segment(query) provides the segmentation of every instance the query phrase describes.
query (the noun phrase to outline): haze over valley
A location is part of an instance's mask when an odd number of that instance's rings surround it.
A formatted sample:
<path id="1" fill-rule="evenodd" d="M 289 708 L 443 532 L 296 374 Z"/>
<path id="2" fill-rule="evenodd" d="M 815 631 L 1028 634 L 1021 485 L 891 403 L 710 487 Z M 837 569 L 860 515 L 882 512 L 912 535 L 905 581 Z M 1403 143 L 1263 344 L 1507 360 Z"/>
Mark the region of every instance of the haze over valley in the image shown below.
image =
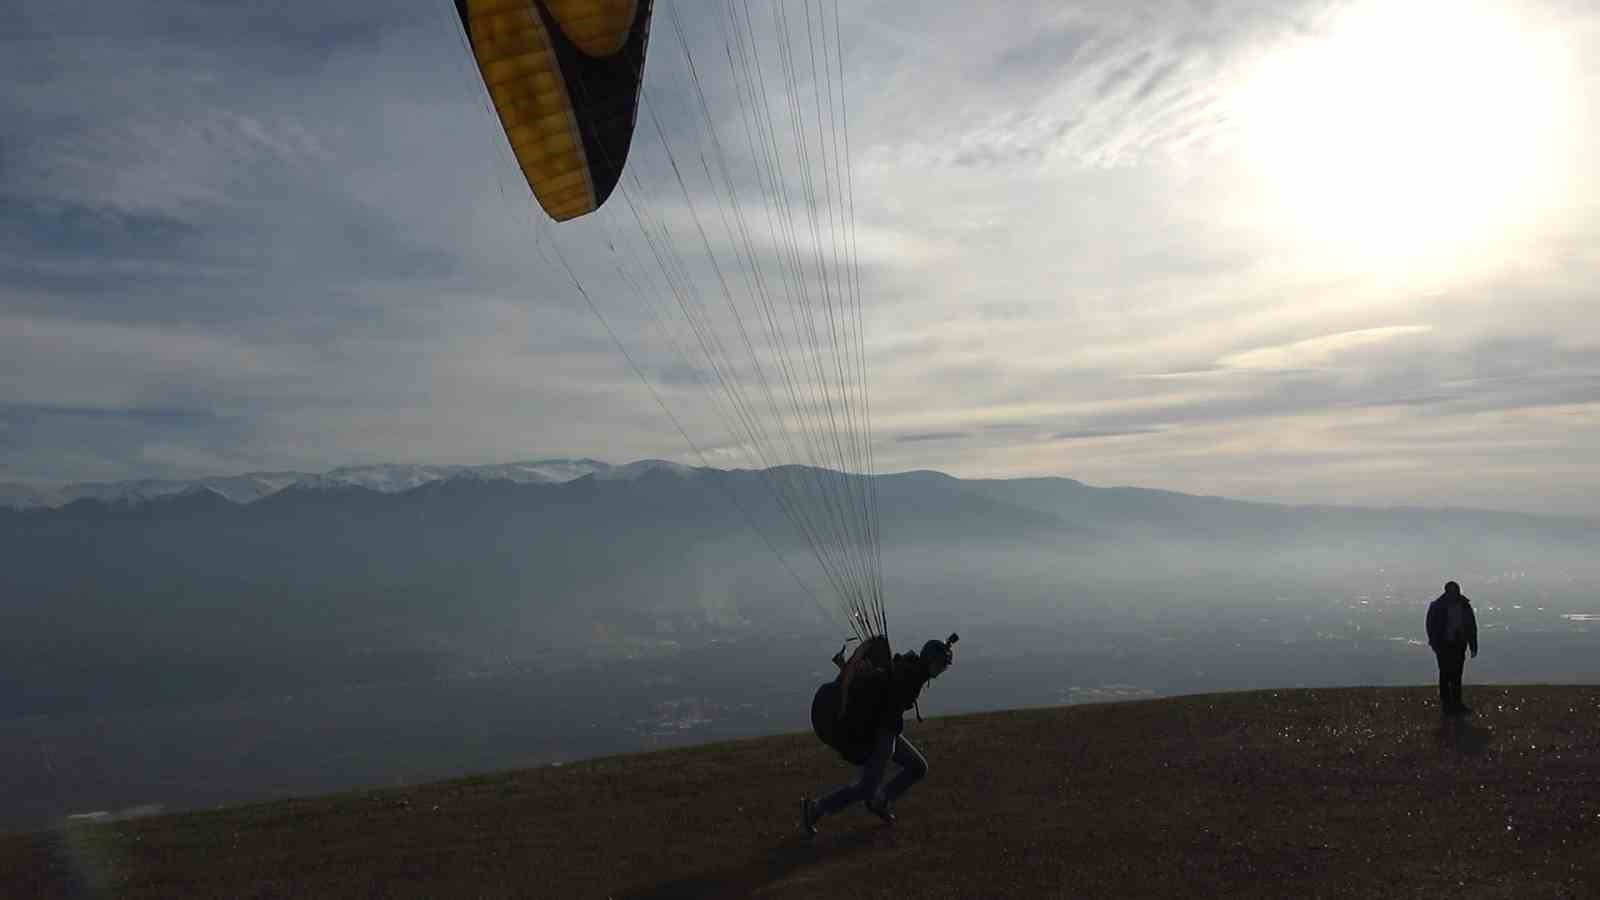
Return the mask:
<path id="1" fill-rule="evenodd" d="M 9 799 L 4 826 L 39 826 L 65 814 L 149 807 L 177 808 L 388 783 L 806 727 L 810 694 L 846 631 L 815 598 L 822 576 L 764 482 L 772 473 L 694 468 L 652 460 L 619 467 L 584 459 L 486 467 L 383 467 L 295 477 L 249 496 L 260 476 L 157 485 L 96 485 L 0 512 L 0 682 L 0 787 Z M 1600 679 L 1597 523 L 1581 519 L 1480 511 L 1270 505 L 1133 488 L 1095 488 L 1069 479 L 965 480 L 925 471 L 876 477 L 891 637 L 907 645 L 959 630 L 961 677 L 942 680 L 924 696 L 928 714 L 1248 688 L 1427 683 L 1434 673 L 1421 631 L 1423 606 L 1453 577 L 1476 602 L 1485 653 L 1469 665 L 1469 681 L 1590 682 Z"/>

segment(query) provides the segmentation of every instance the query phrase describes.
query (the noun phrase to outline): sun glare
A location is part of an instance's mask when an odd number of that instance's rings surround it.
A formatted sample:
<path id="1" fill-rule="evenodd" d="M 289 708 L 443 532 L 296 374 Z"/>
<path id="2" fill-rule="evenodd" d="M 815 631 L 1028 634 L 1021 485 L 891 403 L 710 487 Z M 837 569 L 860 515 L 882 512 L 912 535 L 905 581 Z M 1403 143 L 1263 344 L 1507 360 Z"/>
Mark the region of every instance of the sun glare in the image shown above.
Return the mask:
<path id="1" fill-rule="evenodd" d="M 1408 261 L 1424 255 L 1462 251 L 1473 242 L 1500 237 L 1534 217 L 1553 176 L 1548 167 L 1566 88 L 1559 51 L 1507 7 L 1465 2 L 1406 2 L 1382 0 L 1348 9 L 1317 34 L 1271 53 L 1237 94 L 1246 157 L 1298 237 L 1330 242 L 1367 262 Z"/>

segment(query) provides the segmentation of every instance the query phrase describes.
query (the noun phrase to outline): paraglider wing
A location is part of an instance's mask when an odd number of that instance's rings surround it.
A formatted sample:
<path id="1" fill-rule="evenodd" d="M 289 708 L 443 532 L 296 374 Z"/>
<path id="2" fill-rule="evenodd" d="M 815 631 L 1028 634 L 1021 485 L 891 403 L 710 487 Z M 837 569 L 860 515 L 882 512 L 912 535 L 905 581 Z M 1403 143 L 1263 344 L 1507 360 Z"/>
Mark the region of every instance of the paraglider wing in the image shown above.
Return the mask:
<path id="1" fill-rule="evenodd" d="M 863 641 L 888 635 L 876 502 L 862 289 L 856 234 L 839 4 L 794 0 L 777 3 L 704 3 L 688 27 L 681 6 L 663 6 L 658 21 L 653 0 L 454 0 L 461 25 L 511 149 L 541 207 L 557 222 L 593 216 L 565 227 L 537 221 L 540 255 L 562 269 L 545 286 L 560 290 L 570 281 L 705 467 L 713 468 L 690 431 L 712 427 L 707 439 L 748 464 L 789 523 L 791 547 L 808 551 L 834 602 L 830 609 L 761 528 L 737 490 L 744 476 L 717 483 L 806 595 Z M 688 383 L 664 396 L 645 373 L 670 348 L 705 402 L 682 417 L 667 401 L 695 396 Z M 642 81 L 647 42 L 669 55 L 663 77 L 679 77 L 667 115 Z M 612 329 L 595 298 L 629 304 L 627 328 Z M 651 339 L 636 360 L 622 335 Z M 600 208 L 615 189 L 626 201 Z M 654 187 L 635 176 L 660 176 Z"/>
<path id="2" fill-rule="evenodd" d="M 634 130 L 653 0 L 456 0 L 456 6 L 481 74 L 519 165 L 541 206 L 554 219 L 561 222 L 593 211 L 606 201 L 621 175 Z"/>

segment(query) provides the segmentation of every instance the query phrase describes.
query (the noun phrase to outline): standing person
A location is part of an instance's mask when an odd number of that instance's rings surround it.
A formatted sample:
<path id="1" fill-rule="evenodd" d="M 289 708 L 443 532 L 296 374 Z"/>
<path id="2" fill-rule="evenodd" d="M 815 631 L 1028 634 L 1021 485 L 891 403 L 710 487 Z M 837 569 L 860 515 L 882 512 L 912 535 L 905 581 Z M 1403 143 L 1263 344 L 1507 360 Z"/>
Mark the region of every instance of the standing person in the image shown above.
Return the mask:
<path id="1" fill-rule="evenodd" d="M 920 651 L 895 655 L 886 669 L 876 668 L 855 676 L 848 698 L 851 704 L 873 700 L 876 704 L 870 750 L 862 767 L 861 778 L 819 799 L 802 798 L 802 827 L 807 834 L 816 834 L 819 819 L 859 801 L 886 823 L 894 823 L 893 802 L 929 771 L 925 756 L 903 734 L 905 710 L 912 709 L 924 684 L 942 674 L 953 662 L 953 647 L 957 637 L 953 633 L 948 641 L 928 640 Z M 879 787 L 891 759 L 901 770 L 880 792 Z"/>
<path id="2" fill-rule="evenodd" d="M 1439 690 L 1442 712 L 1446 716 L 1471 714 L 1472 710 L 1462 702 L 1462 674 L 1467 650 L 1475 658 L 1478 652 L 1478 642 L 1476 618 L 1468 598 L 1461 594 L 1458 583 L 1450 580 L 1445 586 L 1444 593 L 1430 603 L 1426 618 L 1426 631 L 1430 648 L 1435 652 L 1439 670 Z"/>

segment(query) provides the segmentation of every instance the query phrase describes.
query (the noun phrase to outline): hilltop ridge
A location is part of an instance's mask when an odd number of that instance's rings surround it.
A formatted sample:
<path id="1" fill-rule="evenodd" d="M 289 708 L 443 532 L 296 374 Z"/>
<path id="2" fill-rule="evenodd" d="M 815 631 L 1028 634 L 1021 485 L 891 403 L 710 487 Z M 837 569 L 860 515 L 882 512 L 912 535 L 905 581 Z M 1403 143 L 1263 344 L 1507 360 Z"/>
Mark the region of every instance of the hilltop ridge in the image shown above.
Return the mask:
<path id="1" fill-rule="evenodd" d="M 129 897 L 230 896 L 740 897 L 1254 896 L 1265 897 L 1494 896 L 1593 897 L 1600 887 L 1600 687 L 1472 687 L 1473 720 L 1441 721 L 1428 688 L 1268 690 L 939 718 L 908 730 L 931 760 L 931 777 L 901 801 L 899 825 L 886 827 L 856 810 L 825 820 L 817 838 L 800 837 L 794 816 L 800 795 L 831 787 L 852 775 L 808 734 L 763 738 L 509 772 L 385 791 L 367 791 L 0 838 L 0 895 L 57 897 L 102 890 Z"/>

